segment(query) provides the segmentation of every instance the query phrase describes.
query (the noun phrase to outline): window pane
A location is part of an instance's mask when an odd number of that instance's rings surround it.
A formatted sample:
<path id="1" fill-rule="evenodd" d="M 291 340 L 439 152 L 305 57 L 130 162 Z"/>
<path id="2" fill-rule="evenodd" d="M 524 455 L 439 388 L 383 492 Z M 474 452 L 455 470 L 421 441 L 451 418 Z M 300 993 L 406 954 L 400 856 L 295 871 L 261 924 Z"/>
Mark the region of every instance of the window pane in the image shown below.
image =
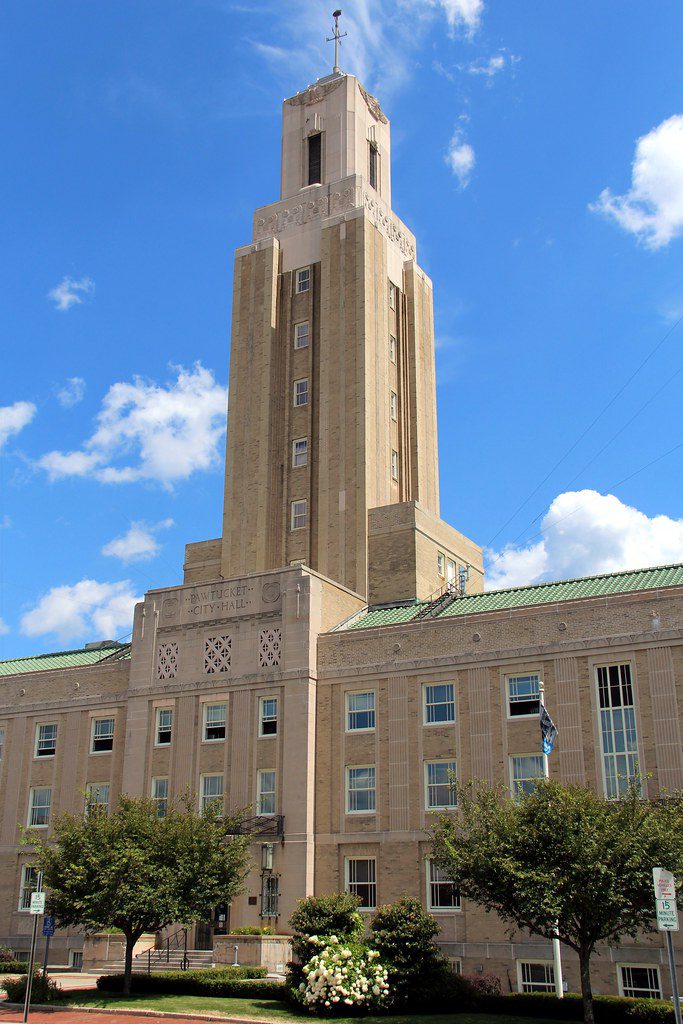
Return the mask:
<path id="1" fill-rule="evenodd" d="M 204 713 L 205 717 L 205 740 L 213 740 L 224 739 L 226 734 L 226 704 L 216 704 L 214 705 L 205 705 Z"/>
<path id="2" fill-rule="evenodd" d="M 455 722 L 454 684 L 437 684 L 424 686 L 425 714 L 425 720 L 426 724 Z"/>
<path id="3" fill-rule="evenodd" d="M 535 787 L 535 780 L 543 777 L 544 771 L 542 754 L 511 756 L 513 797 L 520 798 L 526 794 L 532 793 Z"/>
<path id="4" fill-rule="evenodd" d="M 157 816 L 161 818 L 166 816 L 168 809 L 168 778 L 158 777 L 152 779 L 152 799 L 156 802 L 157 808 Z"/>
<path id="5" fill-rule="evenodd" d="M 351 731 L 375 728 L 375 693 L 370 691 L 365 693 L 353 693 L 347 694 L 347 730 Z"/>
<path id="6" fill-rule="evenodd" d="M 320 132 L 309 137 L 308 142 L 308 185 L 317 184 L 321 183 L 321 167 L 322 153 L 321 146 L 322 136 Z"/>
<path id="7" fill-rule="evenodd" d="M 373 813 L 376 808 L 375 771 L 374 766 L 347 768 L 347 812 Z"/>
<path id="8" fill-rule="evenodd" d="M 520 973 L 522 985 L 521 992 L 554 992 L 555 988 L 554 979 L 554 969 L 553 964 L 540 962 L 521 962 L 520 967 Z"/>
<path id="9" fill-rule="evenodd" d="M 512 717 L 538 715 L 540 710 L 539 698 L 540 700 L 539 677 L 537 673 L 527 675 L 517 675 L 508 677 L 507 683 L 508 687 L 509 709 L 509 715 Z"/>
<path id="10" fill-rule="evenodd" d="M 41 724 L 37 728 L 36 757 L 53 756 L 56 751 L 57 729 L 57 724 Z"/>
<path id="11" fill-rule="evenodd" d="M 429 909 L 460 909 L 460 894 L 454 882 L 438 868 L 434 860 L 428 859 Z"/>
<path id="12" fill-rule="evenodd" d="M 277 698 L 260 698 L 260 736 L 277 735 L 278 703 Z"/>
<path id="13" fill-rule="evenodd" d="M 299 349 L 307 347 L 309 343 L 309 322 L 307 321 L 296 324 L 294 330 L 294 345 L 295 349 Z"/>
<path id="14" fill-rule="evenodd" d="M 347 891 L 361 897 L 361 908 L 374 909 L 377 904 L 376 871 L 376 862 L 374 858 L 363 859 L 359 858 L 350 858 L 347 862 Z"/>
<path id="15" fill-rule="evenodd" d="M 427 809 L 454 807 L 457 803 L 456 791 L 451 781 L 456 771 L 456 761 L 445 761 L 443 762 L 427 762 L 426 767 L 427 791 Z"/>
<path id="16" fill-rule="evenodd" d="M 210 808 L 215 810 L 217 814 L 222 813 L 223 785 L 223 775 L 207 775 L 202 777 L 202 788 L 201 807 L 202 811 L 206 810 Z"/>
<path id="17" fill-rule="evenodd" d="M 105 719 L 95 719 L 93 725 L 93 737 L 92 748 L 93 752 L 109 751 L 113 750 L 114 718 L 107 718 Z"/>
<path id="18" fill-rule="evenodd" d="M 38 788 L 30 790 L 30 800 L 29 827 L 44 827 L 48 825 L 49 821 L 51 802 L 51 788 Z"/>
<path id="19" fill-rule="evenodd" d="M 257 773 L 257 814 L 262 815 L 270 815 L 275 814 L 275 795 L 276 775 L 275 771 L 267 770 L 262 770 Z"/>
<path id="20" fill-rule="evenodd" d="M 597 672 L 600 729 L 605 783 L 605 794 L 608 799 L 616 799 L 627 791 L 629 784 L 637 778 L 636 765 L 638 757 L 637 736 L 630 664 L 599 666 Z"/>

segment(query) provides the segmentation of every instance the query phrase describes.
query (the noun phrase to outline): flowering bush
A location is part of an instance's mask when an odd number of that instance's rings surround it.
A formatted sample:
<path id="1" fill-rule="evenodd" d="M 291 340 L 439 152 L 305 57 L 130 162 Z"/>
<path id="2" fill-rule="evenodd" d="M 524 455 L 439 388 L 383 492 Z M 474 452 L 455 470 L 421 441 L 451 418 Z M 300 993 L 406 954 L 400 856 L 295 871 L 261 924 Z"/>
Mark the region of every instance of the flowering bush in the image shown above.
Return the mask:
<path id="1" fill-rule="evenodd" d="M 360 944 L 344 945 L 336 935 L 323 938 L 309 936 L 309 944 L 318 949 L 302 969 L 306 980 L 299 985 L 298 995 L 301 1002 L 313 1012 L 332 1014 L 336 1011 L 348 1012 L 348 1006 L 366 1012 L 388 1005 L 389 989 L 386 970 L 379 961 L 379 953 Z"/>

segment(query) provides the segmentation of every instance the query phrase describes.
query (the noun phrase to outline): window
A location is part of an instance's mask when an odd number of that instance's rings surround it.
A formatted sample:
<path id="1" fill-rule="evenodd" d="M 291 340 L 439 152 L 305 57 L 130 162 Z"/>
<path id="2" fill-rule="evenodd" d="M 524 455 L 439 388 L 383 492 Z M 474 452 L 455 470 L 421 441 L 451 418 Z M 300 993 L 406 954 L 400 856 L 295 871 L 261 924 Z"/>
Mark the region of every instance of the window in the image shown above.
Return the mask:
<path id="1" fill-rule="evenodd" d="M 322 182 L 321 168 L 322 160 L 322 133 L 317 133 L 308 137 L 308 185 L 317 184 Z"/>
<path id="2" fill-rule="evenodd" d="M 296 271 L 296 281 L 295 288 L 297 294 L 309 291 L 310 289 L 310 267 L 306 267 Z"/>
<path id="3" fill-rule="evenodd" d="M 39 724 L 36 728 L 35 757 L 50 757 L 54 756 L 56 752 L 57 730 L 57 723 Z"/>
<path id="4" fill-rule="evenodd" d="M 41 828 L 47 827 L 49 823 L 51 804 L 51 788 L 47 787 L 33 788 L 29 790 L 29 805 L 28 826 Z"/>
<path id="5" fill-rule="evenodd" d="M 392 420 L 397 420 L 398 414 L 398 398 L 397 394 L 393 391 L 391 391 L 390 398 L 390 406 L 391 416 Z"/>
<path id="6" fill-rule="evenodd" d="M 0 763 L 3 759 L 4 749 L 5 731 L 4 727 L 0 726 Z"/>
<path id="7" fill-rule="evenodd" d="M 437 571 L 439 576 L 444 577 L 445 575 L 445 555 L 441 552 L 437 552 Z"/>
<path id="8" fill-rule="evenodd" d="M 294 325 L 294 349 L 302 349 L 308 347 L 309 343 L 309 321 L 298 323 Z"/>
<path id="9" fill-rule="evenodd" d="M 425 806 L 427 810 L 451 808 L 457 806 L 457 794 L 452 782 L 456 772 L 456 760 L 425 762 Z"/>
<path id="10" fill-rule="evenodd" d="M 536 780 L 544 776 L 543 758 L 542 754 L 531 754 L 510 756 L 510 787 L 513 798 L 518 800 L 534 791 Z"/>
<path id="11" fill-rule="evenodd" d="M 618 798 L 626 791 L 630 782 L 637 778 L 636 766 L 638 755 L 635 713 L 630 665 L 626 663 L 597 667 L 598 697 L 605 791 L 607 799 Z"/>
<path id="12" fill-rule="evenodd" d="M 371 691 L 360 693 L 346 693 L 346 731 L 354 731 L 374 730 L 375 726 L 375 693 Z"/>
<path id="13" fill-rule="evenodd" d="M 203 740 L 206 742 L 224 740 L 226 735 L 226 703 L 221 703 L 217 704 L 204 704 L 204 719 Z"/>
<path id="14" fill-rule="evenodd" d="M 114 725 L 115 721 L 114 718 L 93 719 L 91 746 L 91 753 L 108 752 L 113 749 Z"/>
<path id="15" fill-rule="evenodd" d="M 271 874 L 264 874 L 262 878 L 261 907 L 261 917 L 277 917 L 279 913 L 279 876 Z"/>
<path id="16" fill-rule="evenodd" d="M 167 777 L 152 777 L 151 798 L 156 803 L 157 813 L 157 817 L 162 818 L 166 816 L 168 808 L 169 781 Z"/>
<path id="17" fill-rule="evenodd" d="M 278 697 L 261 697 L 259 700 L 259 737 L 276 736 L 278 729 Z"/>
<path id="18" fill-rule="evenodd" d="M 396 310 L 397 287 L 391 282 L 389 282 L 389 306 L 391 310 Z"/>
<path id="19" fill-rule="evenodd" d="M 95 805 L 102 807 L 105 814 L 109 812 L 110 794 L 110 787 L 109 783 L 87 783 L 85 795 L 85 811 L 88 812 L 89 808 Z"/>
<path id="20" fill-rule="evenodd" d="M 306 437 L 295 439 L 292 443 L 292 462 L 293 468 L 297 468 L 306 466 L 308 461 L 308 439 Z"/>
<path id="21" fill-rule="evenodd" d="M 346 891 L 360 897 L 361 901 L 359 909 L 375 909 L 377 905 L 376 858 L 347 858 L 345 862 L 346 874 Z"/>
<path id="22" fill-rule="evenodd" d="M 536 962 L 526 961 L 518 961 L 518 988 L 520 992 L 528 993 L 535 992 L 555 992 L 554 966 L 552 962 L 540 961 Z"/>
<path id="23" fill-rule="evenodd" d="M 159 746 L 164 745 L 170 745 L 172 737 L 172 731 L 173 709 L 169 708 L 158 708 L 156 711 L 156 730 L 155 745 Z"/>
<path id="24" fill-rule="evenodd" d="M 461 910 L 460 895 L 455 883 L 447 877 L 430 857 L 427 861 L 427 901 L 429 910 Z"/>
<path id="25" fill-rule="evenodd" d="M 389 348 L 390 360 L 392 363 L 396 363 L 396 337 L 392 334 L 390 334 L 389 341 Z"/>
<path id="26" fill-rule="evenodd" d="M 373 189 L 377 189 L 378 185 L 378 176 L 379 156 L 377 146 L 374 142 L 370 141 L 369 144 L 369 181 L 370 185 Z"/>
<path id="27" fill-rule="evenodd" d="M 257 773 L 257 815 L 271 815 L 275 814 L 276 780 L 276 772 L 273 770 L 259 770 Z"/>
<path id="28" fill-rule="evenodd" d="M 37 868 L 23 864 L 21 874 L 20 891 L 18 909 L 20 911 L 30 911 L 31 893 L 37 890 L 38 872 Z"/>
<path id="29" fill-rule="evenodd" d="M 425 685 L 423 689 L 424 709 L 423 724 L 436 724 L 451 723 L 455 721 L 454 684 L 445 684 Z"/>
<path id="30" fill-rule="evenodd" d="M 346 804 L 346 813 L 374 813 L 376 809 L 376 772 L 374 766 L 364 766 L 360 767 L 347 767 Z"/>
<path id="31" fill-rule="evenodd" d="M 291 529 L 293 530 L 305 528 L 307 525 L 307 499 L 294 500 L 291 504 Z"/>
<path id="32" fill-rule="evenodd" d="M 507 677 L 508 704 L 508 717 L 539 716 L 539 701 L 540 697 L 539 684 L 539 675 L 535 673 L 520 675 L 512 675 Z"/>
<path id="33" fill-rule="evenodd" d="M 300 407 L 308 405 L 309 395 L 309 386 L 308 377 L 294 381 L 294 392 L 293 403 L 295 407 Z"/>
<path id="34" fill-rule="evenodd" d="M 202 775 L 201 782 L 200 810 L 202 813 L 209 811 L 215 813 L 217 818 L 223 812 L 223 785 L 224 781 L 222 775 Z"/>
<path id="35" fill-rule="evenodd" d="M 451 583 L 455 582 L 456 574 L 456 564 L 453 559 L 447 558 L 446 567 L 446 573 L 447 581 Z"/>
<path id="36" fill-rule="evenodd" d="M 639 998 L 647 998 L 662 999 L 662 994 L 658 966 L 632 965 L 618 965 L 619 994 L 626 997 Z"/>
<path id="37" fill-rule="evenodd" d="M 398 481 L 398 453 L 394 450 L 392 450 L 391 455 L 391 476 L 393 480 Z"/>

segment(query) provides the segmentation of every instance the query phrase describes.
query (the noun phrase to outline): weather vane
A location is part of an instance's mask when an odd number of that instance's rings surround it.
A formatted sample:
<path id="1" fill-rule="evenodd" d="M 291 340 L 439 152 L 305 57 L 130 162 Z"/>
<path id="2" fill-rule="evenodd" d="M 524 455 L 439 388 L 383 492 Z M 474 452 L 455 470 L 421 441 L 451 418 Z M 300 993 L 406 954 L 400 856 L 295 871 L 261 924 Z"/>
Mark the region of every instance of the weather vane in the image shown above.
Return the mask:
<path id="1" fill-rule="evenodd" d="M 334 33 L 332 37 L 327 37 L 326 42 L 334 41 L 335 45 L 335 52 L 333 73 L 340 73 L 339 60 L 339 48 L 341 44 L 341 39 L 347 36 L 348 32 L 340 33 L 339 28 L 339 19 L 342 13 L 341 9 L 333 11 L 334 23 Z"/>

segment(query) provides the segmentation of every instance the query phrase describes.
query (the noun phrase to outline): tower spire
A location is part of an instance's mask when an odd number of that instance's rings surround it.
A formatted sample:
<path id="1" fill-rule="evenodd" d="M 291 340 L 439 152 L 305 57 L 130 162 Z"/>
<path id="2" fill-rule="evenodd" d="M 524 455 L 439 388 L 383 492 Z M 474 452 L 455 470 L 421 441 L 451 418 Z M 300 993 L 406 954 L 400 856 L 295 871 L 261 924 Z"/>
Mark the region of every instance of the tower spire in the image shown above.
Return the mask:
<path id="1" fill-rule="evenodd" d="M 340 33 L 339 28 L 339 19 L 342 13 L 341 9 L 338 9 L 333 12 L 334 24 L 334 31 L 332 37 L 327 37 L 326 42 L 334 41 L 335 45 L 335 51 L 333 73 L 337 74 L 340 73 L 339 60 L 339 48 L 341 44 L 341 39 L 347 36 L 348 32 Z"/>

